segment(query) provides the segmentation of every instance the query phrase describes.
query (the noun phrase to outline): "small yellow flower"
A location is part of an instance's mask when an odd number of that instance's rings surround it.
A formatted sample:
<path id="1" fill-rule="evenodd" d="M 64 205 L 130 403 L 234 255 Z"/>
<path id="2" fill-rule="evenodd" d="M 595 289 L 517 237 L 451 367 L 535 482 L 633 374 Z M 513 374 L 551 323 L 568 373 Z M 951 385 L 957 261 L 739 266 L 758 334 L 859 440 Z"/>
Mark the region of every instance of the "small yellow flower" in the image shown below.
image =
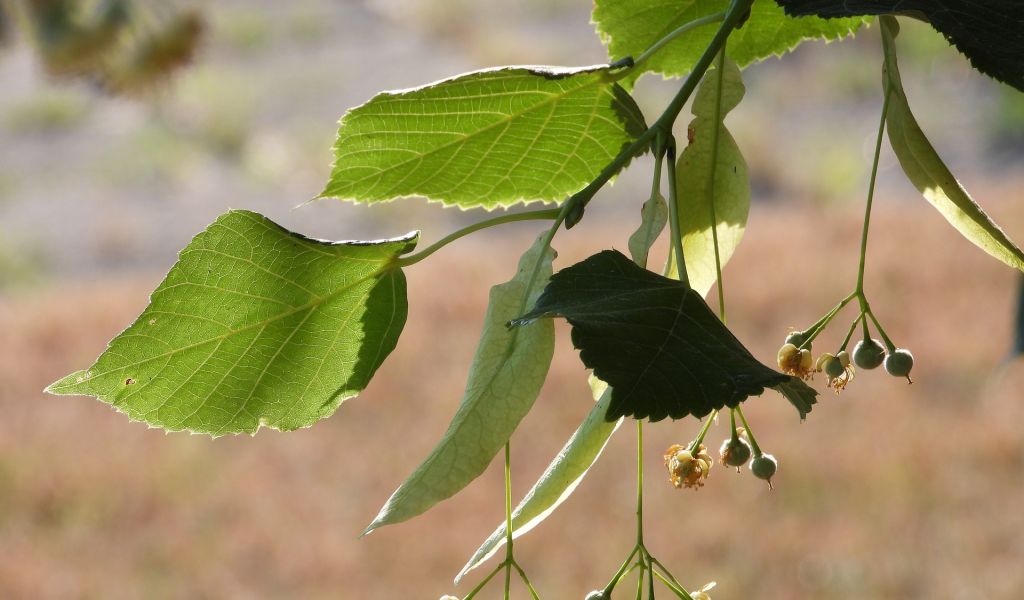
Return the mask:
<path id="1" fill-rule="evenodd" d="M 786 343 L 780 349 L 777 356 L 778 366 L 784 373 L 805 379 L 810 379 L 813 374 L 813 358 L 809 349 L 801 349 L 791 343 Z"/>
<path id="2" fill-rule="evenodd" d="M 702 487 L 713 465 L 713 460 L 702 443 L 692 452 L 683 446 L 677 444 L 670 447 L 664 456 L 665 464 L 669 472 L 670 481 L 675 487 L 680 488 L 684 487 L 696 489 Z"/>
<path id="3" fill-rule="evenodd" d="M 854 379 L 855 371 L 850 360 L 849 354 L 844 350 L 834 356 L 827 353 L 822 355 L 818 360 L 816 364 L 816 370 L 820 372 L 824 371 L 826 378 L 826 386 L 834 389 L 837 395 Z"/>

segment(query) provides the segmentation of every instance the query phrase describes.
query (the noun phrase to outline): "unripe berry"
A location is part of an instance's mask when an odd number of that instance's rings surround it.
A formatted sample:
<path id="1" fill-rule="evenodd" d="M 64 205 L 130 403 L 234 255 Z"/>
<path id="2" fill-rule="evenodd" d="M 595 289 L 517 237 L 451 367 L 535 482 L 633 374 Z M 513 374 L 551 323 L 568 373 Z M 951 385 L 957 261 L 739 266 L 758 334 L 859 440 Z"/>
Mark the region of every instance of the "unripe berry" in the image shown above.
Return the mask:
<path id="1" fill-rule="evenodd" d="M 837 357 L 832 357 L 831 359 L 824 362 L 823 370 L 830 380 L 838 378 L 844 374 L 846 369 L 841 360 Z"/>
<path id="2" fill-rule="evenodd" d="M 608 600 L 609 596 L 602 590 L 594 590 L 587 594 L 584 600 Z"/>
<path id="3" fill-rule="evenodd" d="M 732 467 L 738 468 L 745 464 L 749 459 L 752 453 L 750 444 L 744 438 L 738 437 L 725 440 L 720 448 L 720 457 L 722 464 Z"/>
<path id="4" fill-rule="evenodd" d="M 874 369 L 881 365 L 885 357 L 885 350 L 882 344 L 876 339 L 866 339 L 858 342 L 855 347 L 853 354 L 853 360 L 855 365 L 859 368 L 867 370 Z"/>
<path id="5" fill-rule="evenodd" d="M 905 377 L 910 380 L 909 375 L 912 369 L 914 362 L 913 356 L 908 350 L 898 348 L 887 357 L 885 358 L 884 363 L 885 370 L 892 376 L 901 377 Z"/>
<path id="6" fill-rule="evenodd" d="M 803 345 L 806 339 L 806 334 L 803 332 L 792 332 L 785 338 L 785 343 L 790 344 L 799 347 Z M 806 347 L 809 349 L 811 348 L 811 344 L 809 342 Z"/>
<path id="7" fill-rule="evenodd" d="M 775 474 L 777 470 L 777 461 L 771 454 L 761 454 L 752 460 L 749 467 L 752 473 L 758 478 L 768 481 L 771 488 L 771 479 Z"/>

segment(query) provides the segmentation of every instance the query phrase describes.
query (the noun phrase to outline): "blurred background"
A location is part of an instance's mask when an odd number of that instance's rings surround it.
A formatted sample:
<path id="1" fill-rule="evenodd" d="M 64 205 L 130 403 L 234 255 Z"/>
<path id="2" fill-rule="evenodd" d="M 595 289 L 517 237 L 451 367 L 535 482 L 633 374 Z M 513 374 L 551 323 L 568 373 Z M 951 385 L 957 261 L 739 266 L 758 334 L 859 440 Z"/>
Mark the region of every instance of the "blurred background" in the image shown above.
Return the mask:
<path id="1" fill-rule="evenodd" d="M 368 208 L 329 200 L 308 204 L 328 178 L 337 119 L 379 90 L 409 87 L 471 69 L 504 64 L 593 64 L 606 60 L 583 0 L 295 0 L 183 4 L 134 2 L 154 24 L 194 17 L 195 48 L 156 81 L 66 76 L 10 18 L 17 3 L 2 0 L 0 63 L 0 598 L 429 598 L 469 592 L 474 578 L 456 589 L 451 578 L 504 516 L 499 463 L 465 491 L 412 522 L 356 538 L 391 492 L 433 447 L 458 405 L 490 286 L 512 276 L 516 258 L 543 225 L 519 223 L 467 238 L 408 270 L 411 310 L 402 341 L 366 391 L 310 430 L 217 439 L 151 430 L 89 398 L 43 396 L 40 389 L 62 375 L 90 364 L 109 340 L 132 321 L 189 239 L 229 207 L 257 210 L 301 234 L 332 239 L 369 239 L 421 229 L 427 242 L 481 217 L 410 200 Z M 1017 275 L 958 236 L 909 184 L 885 148 L 868 255 L 867 293 L 891 336 L 917 356 L 913 387 L 879 372 L 862 372 L 839 398 L 826 389 L 805 423 L 782 398 L 770 393 L 745 405 L 758 439 L 781 463 L 774 487 L 717 466 L 700 492 L 672 489 L 660 461 L 664 447 L 691 439 L 699 427 L 693 419 L 648 427 L 648 546 L 691 590 L 716 579 L 715 599 L 766 598 L 1011 599 L 1024 591 L 1024 402 L 1024 364 L 1006 359 L 1012 340 Z M 750 164 L 755 197 L 746 238 L 725 272 L 730 327 L 769 365 L 788 330 L 809 325 L 854 287 L 863 202 L 880 104 L 880 44 L 874 27 L 851 42 L 806 44 L 782 61 L 773 59 L 746 70 L 747 97 L 727 122 Z M 1024 240 L 1024 95 L 984 78 L 928 27 L 908 21 L 899 40 L 906 90 L 920 122 L 951 168 L 1011 236 Z M 634 430 L 622 427 L 579 490 L 544 524 L 517 543 L 517 555 L 545 599 L 577 598 L 605 584 L 633 544 Z M 592 405 L 584 372 L 561 324 L 559 346 L 545 391 L 513 439 L 513 496 L 522 497 Z M 640 160 L 591 204 L 584 225 L 557 235 L 558 269 L 603 248 L 623 248 L 649 186 L 649 160 Z M 649 116 L 658 113 L 678 84 L 646 77 L 635 94 Z M 838 319 L 820 348 L 838 344 L 853 313 Z M 724 420 L 708 436 L 715 448 L 728 433 Z"/>

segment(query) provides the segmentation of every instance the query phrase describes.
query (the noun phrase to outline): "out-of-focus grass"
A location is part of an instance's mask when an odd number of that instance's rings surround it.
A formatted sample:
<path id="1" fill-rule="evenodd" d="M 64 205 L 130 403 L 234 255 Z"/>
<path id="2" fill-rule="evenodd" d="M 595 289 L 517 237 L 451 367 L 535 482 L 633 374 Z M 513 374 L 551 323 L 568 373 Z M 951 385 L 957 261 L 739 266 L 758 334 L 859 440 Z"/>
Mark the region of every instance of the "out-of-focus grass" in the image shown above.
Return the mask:
<path id="1" fill-rule="evenodd" d="M 504 239 L 470 238 L 409 270 L 411 313 L 399 346 L 363 395 L 344 404 L 335 416 L 305 431 L 216 439 L 148 430 L 90 399 L 46 397 L 39 391 L 46 383 L 89 362 L 144 305 L 157 276 L 139 281 L 109 281 L 0 300 L 0 598 L 432 598 L 455 591 L 449 580 L 502 516 L 501 473 L 497 464 L 467 490 L 419 519 L 356 539 L 382 502 L 436 442 L 457 406 L 490 284 L 507 279 L 537 225 Z M 753 477 L 716 466 L 706 488 L 698 492 L 674 490 L 667 482 L 659 458 L 663 447 L 690 439 L 699 426 L 693 419 L 647 427 L 647 536 L 650 547 L 692 589 L 717 579 L 716 599 L 1018 598 L 1024 579 L 1018 566 L 1024 553 L 1024 434 L 1019 429 L 1024 365 L 1014 363 L 993 375 L 1009 343 L 1015 274 L 962 240 L 916 197 L 881 198 L 871 234 L 867 284 L 874 308 L 898 344 L 912 348 L 917 358 L 913 386 L 879 372 L 862 372 L 840 398 L 827 391 L 804 424 L 784 400 L 770 393 L 749 401 L 745 408 L 762 446 L 781 460 L 774 492 Z M 759 205 L 752 216 L 747 239 L 727 271 L 728 322 L 757 356 L 769 362 L 789 327 L 805 327 L 853 286 L 860 207 L 826 212 Z M 576 598 L 604 584 L 633 543 L 633 427 L 627 423 L 575 495 L 543 525 L 517 543 L 518 555 L 546 599 Z M 560 346 L 545 392 L 514 438 L 514 494 L 519 499 L 591 406 L 584 374 L 560 324 Z M 559 267 L 606 247 L 624 248 L 627 232 L 608 230 L 595 221 L 558 236 Z M 1013 180 L 984 194 L 1009 231 L 1024 231 L 1024 218 L 1005 197 L 1022 182 Z M 820 352 L 837 343 L 852 315 L 844 315 L 816 346 Z M 724 421 L 711 430 L 711 446 L 727 435 Z"/>

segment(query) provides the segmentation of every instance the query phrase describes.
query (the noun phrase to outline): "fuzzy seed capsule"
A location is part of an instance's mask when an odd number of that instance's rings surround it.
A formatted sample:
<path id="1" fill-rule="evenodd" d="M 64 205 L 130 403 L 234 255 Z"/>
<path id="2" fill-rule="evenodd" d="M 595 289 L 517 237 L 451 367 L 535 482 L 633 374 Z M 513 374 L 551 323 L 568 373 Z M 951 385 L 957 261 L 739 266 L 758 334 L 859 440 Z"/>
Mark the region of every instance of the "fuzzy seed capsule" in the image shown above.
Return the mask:
<path id="1" fill-rule="evenodd" d="M 758 479 L 767 480 L 771 489 L 771 479 L 775 474 L 777 470 L 777 460 L 771 454 L 764 454 L 754 457 L 750 464 L 750 470 Z"/>
<path id="2" fill-rule="evenodd" d="M 720 462 L 725 465 L 738 468 L 744 465 L 749 459 L 752 452 L 750 444 L 740 436 L 735 439 L 729 439 L 725 440 L 720 448 Z"/>
<path id="3" fill-rule="evenodd" d="M 909 375 L 914 365 L 914 360 L 912 355 L 909 350 L 898 348 L 885 359 L 884 364 L 885 369 L 890 375 L 898 377 L 906 377 L 912 383 Z"/>
<path id="4" fill-rule="evenodd" d="M 885 349 L 881 342 L 875 339 L 866 339 L 858 342 L 854 348 L 853 357 L 854 364 L 859 368 L 867 370 L 871 370 L 876 368 L 882 364 L 886 354 Z"/>
<path id="5" fill-rule="evenodd" d="M 803 345 L 806 340 L 806 334 L 803 332 L 792 332 L 785 338 L 785 343 L 790 344 L 799 347 Z M 812 345 L 808 343 L 806 348 L 810 349 Z"/>

